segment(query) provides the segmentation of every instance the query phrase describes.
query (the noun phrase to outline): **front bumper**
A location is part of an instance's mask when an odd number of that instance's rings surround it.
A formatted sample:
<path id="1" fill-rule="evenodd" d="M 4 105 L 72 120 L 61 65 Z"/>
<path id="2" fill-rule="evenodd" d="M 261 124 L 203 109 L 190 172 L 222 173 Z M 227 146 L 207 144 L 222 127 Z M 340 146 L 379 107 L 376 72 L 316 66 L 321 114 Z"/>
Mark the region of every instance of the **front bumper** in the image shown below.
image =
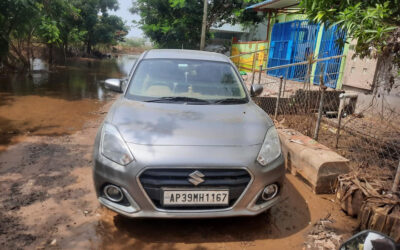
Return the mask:
<path id="1" fill-rule="evenodd" d="M 279 194 L 273 199 L 263 203 L 257 201 L 266 185 L 277 183 L 281 194 L 284 175 L 284 161 L 282 156 L 264 168 L 254 160 L 258 153 L 259 146 L 242 147 L 209 147 L 205 150 L 201 147 L 186 146 L 182 147 L 154 147 L 130 145 L 133 152 L 137 152 L 136 156 L 141 156 L 127 166 L 121 166 L 103 157 L 95 148 L 93 175 L 96 192 L 99 202 L 110 209 L 120 214 L 130 217 L 179 218 L 209 218 L 216 217 L 249 216 L 256 215 L 268 209 L 277 203 L 280 198 Z M 144 171 L 150 169 L 191 169 L 195 170 L 220 169 L 226 170 L 239 169 L 246 170 L 251 177 L 246 187 L 236 201 L 228 207 L 221 208 L 183 209 L 176 210 L 157 207 L 144 189 L 139 177 Z M 113 184 L 121 187 L 128 202 L 123 205 L 112 202 L 106 199 L 102 193 L 102 188 L 107 184 Z"/>

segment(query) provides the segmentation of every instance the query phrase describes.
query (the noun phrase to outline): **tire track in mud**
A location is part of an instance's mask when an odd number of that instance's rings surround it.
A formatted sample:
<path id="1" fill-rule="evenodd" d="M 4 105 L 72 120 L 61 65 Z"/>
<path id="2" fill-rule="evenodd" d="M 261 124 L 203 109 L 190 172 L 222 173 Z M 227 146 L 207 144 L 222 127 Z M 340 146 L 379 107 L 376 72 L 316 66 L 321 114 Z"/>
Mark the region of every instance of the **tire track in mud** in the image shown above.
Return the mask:
<path id="1" fill-rule="evenodd" d="M 50 199 L 54 199 L 57 202 L 63 200 L 79 199 L 79 194 L 90 192 L 90 190 L 79 188 L 72 189 L 68 187 L 77 182 L 77 177 L 70 174 L 71 170 L 78 167 L 85 167 L 91 164 L 89 160 L 85 160 L 83 152 L 87 150 L 80 145 L 66 145 L 65 147 L 55 144 L 62 138 L 45 138 L 53 143 L 24 142 L 22 145 L 17 145 L 7 152 L 1 155 L 1 159 L 12 157 L 17 153 L 24 156 L 17 161 L 5 162 L 6 166 L 1 172 L 1 186 L 3 191 L 0 196 L 1 202 L 1 210 L 5 212 L 0 214 L 1 220 L 0 246 L 4 246 L 4 249 L 12 249 L 29 246 L 38 239 L 42 239 L 46 235 L 41 235 L 40 230 L 36 230 L 35 225 L 24 225 L 25 218 L 19 214 L 20 210 L 26 210 L 22 213 L 29 215 L 29 207 L 41 204 Z M 67 147 L 80 148 L 72 153 Z M 32 216 L 35 216 L 36 209 L 32 209 Z M 46 206 L 42 211 L 37 211 L 46 213 Z M 46 139 L 44 138 L 33 138 L 40 140 Z"/>
<path id="2" fill-rule="evenodd" d="M 55 238 L 61 239 L 59 235 L 66 234 L 82 221 L 80 217 L 94 218 L 94 211 L 99 208 L 92 189 L 91 174 L 91 154 L 95 133 L 106 112 L 98 111 L 96 119 L 88 120 L 81 131 L 70 135 L 50 137 L 46 136 L 33 136 L 25 137 L 23 142 L 11 146 L 5 151 L 0 153 L 0 187 L 2 191 L 0 195 L 0 249 L 60 248 Z M 102 108 L 108 109 L 110 102 Z"/>

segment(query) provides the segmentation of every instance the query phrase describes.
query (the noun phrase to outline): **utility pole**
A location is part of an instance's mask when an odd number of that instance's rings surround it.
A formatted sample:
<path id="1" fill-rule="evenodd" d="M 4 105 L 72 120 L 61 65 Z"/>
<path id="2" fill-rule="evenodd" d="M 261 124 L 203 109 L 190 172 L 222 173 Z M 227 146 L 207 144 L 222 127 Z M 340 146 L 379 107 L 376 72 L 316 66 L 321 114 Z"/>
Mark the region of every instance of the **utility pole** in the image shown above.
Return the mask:
<path id="1" fill-rule="evenodd" d="M 204 50 L 205 44 L 206 27 L 207 21 L 207 10 L 208 0 L 204 0 L 203 17 L 202 24 L 201 37 L 200 46 L 200 50 Z"/>

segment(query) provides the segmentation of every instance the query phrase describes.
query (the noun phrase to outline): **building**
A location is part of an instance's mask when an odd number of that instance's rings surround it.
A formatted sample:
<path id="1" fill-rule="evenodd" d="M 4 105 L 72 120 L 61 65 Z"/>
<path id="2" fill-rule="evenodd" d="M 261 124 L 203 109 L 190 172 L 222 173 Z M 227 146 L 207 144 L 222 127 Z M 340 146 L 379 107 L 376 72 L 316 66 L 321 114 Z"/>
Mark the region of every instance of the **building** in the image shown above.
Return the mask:
<path id="1" fill-rule="evenodd" d="M 211 31 L 212 37 L 210 43 L 213 44 L 219 44 L 230 43 L 234 37 L 239 37 L 247 35 L 250 31 L 242 26 L 242 25 L 238 24 L 234 25 L 228 24 L 224 24 L 222 25 L 215 25 L 210 28 L 210 33 Z"/>
<path id="2" fill-rule="evenodd" d="M 265 67 L 270 67 L 301 62 L 306 61 L 310 54 L 319 59 L 334 57 L 328 60 L 318 62 L 314 64 L 311 70 L 311 80 L 315 85 L 319 85 L 320 77 L 317 76 L 323 75 L 325 85 L 334 89 L 353 88 L 370 91 L 376 68 L 376 61 L 372 59 L 361 60 L 361 59 L 351 57 L 354 53 L 351 48 L 355 42 L 348 39 L 344 31 L 335 26 L 330 27 L 326 27 L 322 24 L 314 23 L 307 19 L 306 15 L 300 14 L 298 6 L 299 0 L 268 0 L 257 4 L 251 5 L 245 9 L 255 11 L 261 14 L 267 15 L 266 35 L 265 40 L 249 42 L 252 44 L 263 44 L 266 50 L 263 62 L 256 64 L 256 70 L 261 64 Z M 288 68 L 290 70 L 282 69 L 267 71 L 270 76 L 284 76 L 288 79 L 296 81 L 303 81 L 308 71 L 307 65 L 299 65 Z M 239 54 L 247 51 L 242 49 L 241 43 L 233 41 L 232 48 L 232 54 Z M 251 60 L 255 58 L 247 58 L 247 65 L 244 69 L 252 68 Z M 337 57 L 342 55 L 346 57 Z"/>

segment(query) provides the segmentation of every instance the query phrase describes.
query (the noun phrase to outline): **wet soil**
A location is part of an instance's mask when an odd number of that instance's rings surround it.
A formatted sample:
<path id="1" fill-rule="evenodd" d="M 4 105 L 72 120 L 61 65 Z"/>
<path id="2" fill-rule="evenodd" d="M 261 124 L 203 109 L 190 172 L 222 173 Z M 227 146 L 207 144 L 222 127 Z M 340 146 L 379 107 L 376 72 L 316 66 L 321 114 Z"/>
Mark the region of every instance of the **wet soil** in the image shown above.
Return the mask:
<path id="1" fill-rule="evenodd" d="M 101 102 L 88 99 L 70 101 L 51 97 L 33 96 L 10 96 L 2 95 L 3 103 L 0 107 L 0 150 L 4 150 L 10 143 L 14 143 L 23 140 L 23 137 L 29 135 L 61 135 L 70 134 L 81 129 L 85 121 L 94 117 L 94 113 L 102 104 Z"/>
<path id="2" fill-rule="evenodd" d="M 99 208 L 92 188 L 91 169 L 91 152 L 95 134 L 100 120 L 104 115 L 98 113 L 93 115 L 94 119 L 86 121 L 80 131 L 65 136 L 33 136 L 25 137 L 23 142 L 11 146 L 4 152 L 0 154 L 0 186 L 3 191 L 0 196 L 1 206 L 0 223 L 0 249 L 30 248 L 55 246 L 50 244 L 55 235 L 68 232 L 70 228 L 81 226 L 88 222 L 88 218 L 93 219 L 93 212 Z M 56 237 L 59 241 L 62 237 Z"/>
<path id="3" fill-rule="evenodd" d="M 346 238 L 351 234 L 356 225 L 355 220 L 347 217 L 333 201 L 333 195 L 317 196 L 312 193 L 309 187 L 300 180 L 290 175 L 285 180 L 282 202 L 268 212 L 255 217 L 192 220 L 152 219 L 128 219 L 100 206 L 95 196 L 91 174 L 91 155 L 94 138 L 100 124 L 111 103 L 109 102 L 92 115 L 92 118 L 85 121 L 81 129 L 71 134 L 59 136 L 28 136 L 21 142 L 0 153 L 0 186 L 2 191 L 0 195 L 0 249 L 266 249 L 303 249 L 306 245 L 307 235 L 320 220 L 328 217 L 333 218 L 333 227 L 336 233 Z"/>

